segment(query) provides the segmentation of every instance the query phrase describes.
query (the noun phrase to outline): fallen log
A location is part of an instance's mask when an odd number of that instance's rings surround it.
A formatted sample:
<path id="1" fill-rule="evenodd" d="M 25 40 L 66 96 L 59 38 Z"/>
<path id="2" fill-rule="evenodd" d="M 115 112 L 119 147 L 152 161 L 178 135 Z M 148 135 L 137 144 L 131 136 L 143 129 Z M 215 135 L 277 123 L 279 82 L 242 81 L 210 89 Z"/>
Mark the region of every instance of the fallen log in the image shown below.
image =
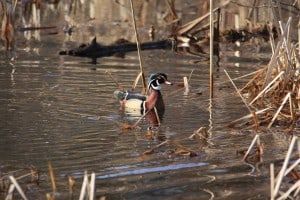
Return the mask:
<path id="1" fill-rule="evenodd" d="M 124 56 L 126 52 L 137 51 L 137 47 L 136 43 L 133 43 L 123 39 L 118 40 L 115 44 L 109 45 L 102 45 L 98 43 L 97 44 L 96 37 L 92 40 L 91 44 L 83 44 L 76 48 L 69 50 L 64 50 L 59 52 L 59 55 L 64 55 L 81 57 L 85 57 L 92 58 L 92 63 L 95 64 L 97 63 L 97 58 L 104 57 L 112 56 L 114 55 L 122 57 L 124 57 Z M 162 49 L 172 49 L 175 44 L 176 46 L 176 44 L 175 40 L 169 39 L 165 39 L 167 40 L 163 40 L 154 42 L 147 42 L 140 44 L 141 50 Z"/>

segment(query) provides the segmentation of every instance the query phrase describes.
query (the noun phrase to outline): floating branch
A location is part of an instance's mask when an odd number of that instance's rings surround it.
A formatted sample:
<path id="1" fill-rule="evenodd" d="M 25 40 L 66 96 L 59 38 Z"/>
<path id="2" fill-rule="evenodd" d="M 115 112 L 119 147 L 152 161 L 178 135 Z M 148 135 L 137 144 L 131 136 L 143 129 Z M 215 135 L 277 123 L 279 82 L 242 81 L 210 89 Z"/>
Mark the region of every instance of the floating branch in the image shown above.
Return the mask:
<path id="1" fill-rule="evenodd" d="M 117 44 L 107 45 L 109 46 L 102 45 L 98 43 L 97 44 L 96 37 L 92 40 L 91 44 L 83 44 L 76 48 L 69 50 L 64 50 L 59 52 L 59 55 L 64 55 L 80 57 L 85 57 L 92 58 L 94 64 L 96 63 L 96 59 L 101 57 L 105 57 L 112 56 L 117 54 L 123 56 L 124 56 L 125 53 L 138 50 L 137 49 L 137 44 L 124 40 L 123 40 Z M 163 40 L 154 42 L 149 42 L 141 43 L 140 48 L 142 49 L 140 50 L 162 49 L 171 49 L 174 44 L 173 40 L 169 39 L 165 39 L 167 40 Z"/>

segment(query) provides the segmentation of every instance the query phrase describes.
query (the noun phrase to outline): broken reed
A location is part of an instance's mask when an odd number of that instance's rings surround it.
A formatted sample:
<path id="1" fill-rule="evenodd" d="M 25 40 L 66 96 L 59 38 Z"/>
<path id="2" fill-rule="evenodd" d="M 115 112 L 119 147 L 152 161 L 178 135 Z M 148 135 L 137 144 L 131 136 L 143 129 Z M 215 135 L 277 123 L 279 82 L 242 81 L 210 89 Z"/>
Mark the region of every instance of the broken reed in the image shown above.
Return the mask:
<path id="1" fill-rule="evenodd" d="M 243 88 L 239 90 L 242 95 L 248 99 L 248 105 L 254 113 L 258 113 L 257 118 L 259 125 L 264 125 L 271 128 L 275 122 L 280 122 L 280 125 L 292 130 L 296 121 L 298 120 L 299 114 L 295 111 L 300 109 L 300 65 L 298 53 L 295 44 L 291 43 L 289 32 L 291 21 L 290 17 L 285 26 L 280 23 L 281 36 L 279 38 L 276 47 L 268 65 L 256 72 L 254 76 Z M 243 117 L 239 120 L 237 120 L 229 124 L 229 126 L 235 126 L 245 123 L 245 118 Z M 271 44 L 276 44 L 272 37 L 270 36 Z M 254 124 L 247 120 L 247 124 L 253 126 Z"/>

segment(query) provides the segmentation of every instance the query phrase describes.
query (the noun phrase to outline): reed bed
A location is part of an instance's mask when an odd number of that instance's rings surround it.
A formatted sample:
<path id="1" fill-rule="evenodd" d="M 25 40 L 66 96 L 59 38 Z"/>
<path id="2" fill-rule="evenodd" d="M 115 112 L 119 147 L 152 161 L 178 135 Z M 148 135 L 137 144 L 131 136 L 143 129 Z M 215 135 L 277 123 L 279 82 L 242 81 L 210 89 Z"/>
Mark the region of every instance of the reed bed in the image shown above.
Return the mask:
<path id="1" fill-rule="evenodd" d="M 273 37 L 270 37 L 273 53 L 269 63 L 260 70 L 256 72 L 252 79 L 241 88 L 238 92 L 252 115 L 252 117 L 246 116 L 240 118 L 234 121 L 229 124 L 230 127 L 240 127 L 246 125 L 251 127 L 265 126 L 268 128 L 279 125 L 283 127 L 288 131 L 293 130 L 299 118 L 300 98 L 300 82 L 299 75 L 300 65 L 298 51 L 295 44 L 291 42 L 289 31 L 291 22 L 291 18 L 289 18 L 285 25 L 279 22 L 281 33 L 276 45 Z"/>

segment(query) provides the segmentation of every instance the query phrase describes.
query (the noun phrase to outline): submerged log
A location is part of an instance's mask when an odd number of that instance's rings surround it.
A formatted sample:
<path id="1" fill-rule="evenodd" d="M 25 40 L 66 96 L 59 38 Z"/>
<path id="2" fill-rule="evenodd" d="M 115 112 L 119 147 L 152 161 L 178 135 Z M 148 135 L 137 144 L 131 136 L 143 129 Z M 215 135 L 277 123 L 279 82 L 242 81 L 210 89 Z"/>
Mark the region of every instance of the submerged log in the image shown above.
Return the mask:
<path id="1" fill-rule="evenodd" d="M 133 51 L 137 51 L 137 47 L 136 43 L 133 43 L 123 39 L 118 40 L 115 44 L 105 46 L 98 43 L 97 44 L 96 37 L 92 40 L 91 44 L 83 44 L 81 45 L 77 48 L 69 50 L 60 51 L 58 55 L 65 55 L 81 57 L 85 57 L 92 58 L 92 63 L 96 64 L 98 58 L 102 57 L 106 57 L 116 55 L 122 57 L 124 57 L 125 53 L 128 52 Z M 172 49 L 174 45 L 175 40 L 169 39 L 165 39 L 167 40 L 163 40 L 154 42 L 148 42 L 140 44 L 141 50 L 162 49 Z"/>

